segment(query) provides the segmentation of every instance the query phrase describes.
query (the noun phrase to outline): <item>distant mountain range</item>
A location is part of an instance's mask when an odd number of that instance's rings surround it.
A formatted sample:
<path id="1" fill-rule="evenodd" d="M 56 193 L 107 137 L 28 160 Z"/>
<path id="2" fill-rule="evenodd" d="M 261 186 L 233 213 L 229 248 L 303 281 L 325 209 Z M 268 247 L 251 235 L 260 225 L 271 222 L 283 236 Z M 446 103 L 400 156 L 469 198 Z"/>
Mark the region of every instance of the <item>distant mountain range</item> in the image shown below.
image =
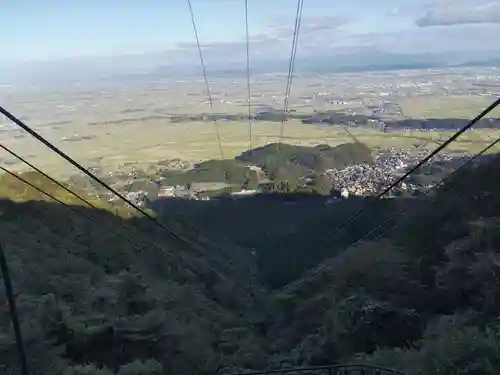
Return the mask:
<path id="1" fill-rule="evenodd" d="M 202 77 L 198 61 L 192 61 L 185 64 L 167 64 L 167 59 L 156 56 L 149 58 L 145 55 L 141 57 L 115 57 L 103 59 L 69 60 L 57 62 L 27 63 L 0 70 L 0 85 L 42 85 L 46 84 L 57 85 L 71 84 L 77 82 L 87 84 L 119 84 L 123 83 L 136 84 L 146 83 L 152 79 L 162 79 Z M 450 67 L 495 67 L 500 65 L 500 56 L 477 56 L 461 53 L 407 54 L 397 54 L 371 50 L 350 54 L 323 54 L 297 58 L 295 73 L 331 73 L 381 71 L 423 69 L 438 69 Z M 206 65 L 209 76 L 226 77 L 239 77 L 246 74 L 245 62 L 219 62 Z M 288 59 L 284 56 L 282 59 L 264 60 L 264 59 L 253 61 L 251 67 L 251 74 L 287 73 Z"/>
<path id="2" fill-rule="evenodd" d="M 481 58 L 460 54 L 437 53 L 431 54 L 393 54 L 375 51 L 370 51 L 365 53 L 336 55 L 317 55 L 309 57 L 296 58 L 295 73 L 329 73 L 403 70 L 420 69 L 435 69 L 451 67 L 493 67 L 500 66 L 500 57 L 487 57 Z M 252 74 L 286 73 L 289 65 L 288 59 L 284 58 L 279 60 L 272 60 L 253 62 L 251 68 Z M 208 72 L 220 76 L 241 76 L 247 73 L 245 63 L 229 63 L 224 65 L 217 64 L 207 65 Z M 161 66 L 153 69 L 148 75 L 158 77 L 181 73 L 200 75 L 200 66 L 183 67 L 181 71 L 178 67 L 166 66 Z"/>

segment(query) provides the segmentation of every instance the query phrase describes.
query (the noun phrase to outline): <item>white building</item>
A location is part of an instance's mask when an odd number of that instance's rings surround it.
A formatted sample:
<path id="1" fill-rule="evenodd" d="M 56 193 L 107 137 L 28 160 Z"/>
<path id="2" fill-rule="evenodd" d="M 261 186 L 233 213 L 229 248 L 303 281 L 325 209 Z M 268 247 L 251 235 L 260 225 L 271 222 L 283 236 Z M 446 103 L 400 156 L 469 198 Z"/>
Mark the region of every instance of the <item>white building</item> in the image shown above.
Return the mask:
<path id="1" fill-rule="evenodd" d="M 342 188 L 341 191 L 341 197 L 345 199 L 347 199 L 349 196 L 349 192 L 347 188 Z"/>

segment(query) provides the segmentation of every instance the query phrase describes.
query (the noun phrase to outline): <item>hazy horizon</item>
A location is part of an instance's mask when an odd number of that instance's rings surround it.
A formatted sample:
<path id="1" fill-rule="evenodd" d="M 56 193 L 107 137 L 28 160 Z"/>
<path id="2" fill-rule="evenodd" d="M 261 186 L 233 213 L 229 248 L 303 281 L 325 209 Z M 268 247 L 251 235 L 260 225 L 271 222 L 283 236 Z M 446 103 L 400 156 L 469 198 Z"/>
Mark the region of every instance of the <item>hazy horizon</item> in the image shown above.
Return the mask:
<path id="1" fill-rule="evenodd" d="M 123 82 L 146 81 L 162 79 L 202 79 L 201 67 L 195 64 L 189 65 L 160 65 L 151 67 L 129 66 L 116 67 L 111 64 L 88 64 L 78 61 L 70 61 L 37 66 L 33 64 L 24 68 L 17 66 L 15 70 L 3 69 L 4 74 L 0 74 L 0 86 L 8 87 L 21 88 L 28 86 L 58 86 L 68 84 L 83 83 Z M 309 59 L 296 59 L 295 74 L 324 74 L 393 71 L 458 68 L 466 67 L 497 68 L 500 64 L 500 58 L 484 59 L 473 59 L 467 60 L 465 56 L 449 62 L 446 55 L 423 56 L 415 55 L 378 55 L 372 60 L 368 52 L 365 56 L 346 56 L 342 59 L 331 59 L 327 57 L 316 57 Z M 213 64 L 206 66 L 209 80 L 228 76 L 241 77 L 246 76 L 246 65 L 235 63 L 231 64 Z M 287 74 L 288 60 L 282 59 L 256 63 L 251 66 L 251 74 L 255 76 L 265 74 Z"/>
<path id="2" fill-rule="evenodd" d="M 149 0 L 136 4 L 116 1 L 79 3 L 57 0 L 44 5 L 34 0 L 22 0 L 3 6 L 0 21 L 11 33 L 5 44 L 6 52 L 0 58 L 0 84 L 33 83 L 74 80 L 100 79 L 104 77 L 130 75 L 200 75 L 200 65 L 187 1 L 171 1 Z M 500 32 L 500 0 L 412 0 L 384 0 L 374 3 L 358 0 L 335 2 L 324 0 L 308 0 L 304 5 L 297 55 L 297 72 L 312 71 L 321 72 L 383 70 L 406 68 L 434 68 L 475 64 L 495 66 L 500 57 L 500 47 L 496 39 Z M 204 56 L 209 74 L 244 73 L 246 47 L 244 2 L 239 0 L 191 0 Z M 289 0 L 250 0 L 249 5 L 249 33 L 251 69 L 255 74 L 286 71 L 291 47 L 296 3 Z"/>

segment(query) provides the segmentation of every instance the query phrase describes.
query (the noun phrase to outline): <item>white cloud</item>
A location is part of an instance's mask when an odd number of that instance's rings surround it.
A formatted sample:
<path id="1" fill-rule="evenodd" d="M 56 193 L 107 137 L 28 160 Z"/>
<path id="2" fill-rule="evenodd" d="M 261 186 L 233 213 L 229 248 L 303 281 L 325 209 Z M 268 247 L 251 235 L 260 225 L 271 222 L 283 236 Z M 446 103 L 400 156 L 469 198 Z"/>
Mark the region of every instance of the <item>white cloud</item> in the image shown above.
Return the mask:
<path id="1" fill-rule="evenodd" d="M 342 27 L 350 21 L 346 17 L 326 16 L 320 17 L 303 17 L 301 23 L 298 48 L 301 55 L 308 55 L 324 48 L 331 48 L 335 41 L 346 41 L 342 33 Z M 268 26 L 263 33 L 251 35 L 249 41 L 252 58 L 267 59 L 288 58 L 292 44 L 293 34 L 293 22 L 286 23 L 280 20 L 276 20 Z M 228 61 L 242 61 L 245 57 L 246 50 L 245 45 L 247 41 L 243 39 L 238 41 L 202 43 L 201 47 L 206 63 L 214 63 L 221 60 Z M 177 49 L 169 52 L 178 58 L 182 57 L 190 60 L 194 58 L 199 59 L 196 43 L 182 43 L 177 45 Z"/>
<path id="2" fill-rule="evenodd" d="M 500 1 L 473 1 L 475 2 L 461 0 L 463 1 L 447 1 L 441 2 L 427 10 L 424 16 L 420 18 L 415 22 L 421 27 L 436 26 L 448 26 L 469 24 L 500 23 Z"/>
<path id="3" fill-rule="evenodd" d="M 340 54 L 348 54 L 369 56 L 369 50 L 395 54 L 434 54 L 459 53 L 465 57 L 469 55 L 474 59 L 473 55 L 487 56 L 500 55 L 500 46 L 497 42 L 497 37 L 500 33 L 500 24 L 474 24 L 443 28 L 421 27 L 408 27 L 404 30 L 391 32 L 349 31 L 343 27 L 349 24 L 349 19 L 345 17 L 333 17 L 324 16 L 304 18 L 302 22 L 299 42 L 297 59 L 330 55 L 333 59 Z M 251 36 L 250 41 L 250 49 L 253 59 L 262 60 L 287 59 L 290 53 L 294 25 L 286 24 L 280 21 L 275 21 L 264 33 Z M 228 61 L 233 62 L 245 60 L 245 40 L 229 42 L 216 42 L 202 45 L 203 53 L 208 64 Z M 198 56 L 195 43 L 185 43 L 178 46 L 177 50 L 171 51 L 171 55 L 179 59 L 186 59 L 196 63 Z M 460 10 L 470 5 L 467 0 L 454 0 L 460 2 Z M 450 5 L 448 1 L 441 1 L 438 6 L 443 9 Z M 426 8 L 421 7 L 422 13 L 438 7 L 434 5 Z M 482 7 L 492 7 L 494 5 L 483 3 Z M 450 63 L 455 58 L 450 55 Z"/>

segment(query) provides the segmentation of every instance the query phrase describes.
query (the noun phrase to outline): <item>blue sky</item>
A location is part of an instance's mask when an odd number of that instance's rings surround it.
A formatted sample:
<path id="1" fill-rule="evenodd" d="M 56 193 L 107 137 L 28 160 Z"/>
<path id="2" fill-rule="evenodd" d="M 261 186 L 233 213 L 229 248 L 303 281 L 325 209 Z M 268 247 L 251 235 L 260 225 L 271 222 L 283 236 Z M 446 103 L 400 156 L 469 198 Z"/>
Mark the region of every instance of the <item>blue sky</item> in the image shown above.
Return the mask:
<path id="1" fill-rule="evenodd" d="M 134 60 L 175 63 L 196 62 L 197 57 L 187 0 L 4 0 L 0 6 L 0 25 L 8 32 L 1 42 L 9 51 L 0 55 L 0 63 L 30 61 L 113 57 Z M 305 0 L 302 28 L 298 56 L 353 55 L 370 50 L 387 53 L 414 53 L 421 54 L 441 52 L 461 53 L 465 56 L 477 53 L 486 56 L 500 56 L 500 1 L 481 0 Z M 201 40 L 208 61 L 241 61 L 244 57 L 244 0 L 192 0 Z M 252 58 L 285 58 L 289 54 L 296 0 L 249 0 L 250 25 Z"/>
<path id="2" fill-rule="evenodd" d="M 194 39 L 186 0 L 87 0 L 83 1 L 69 0 L 10 0 L 3 5 L 0 14 L 0 23 L 9 33 L 8 45 L 10 53 L 0 58 L 6 60 L 56 59 L 64 57 L 97 56 L 130 53 L 156 52 L 175 48 L 180 43 L 191 43 Z M 243 0 L 192 0 L 201 40 L 208 43 L 237 41 L 244 37 L 244 15 Z M 387 28 L 387 23 L 383 22 L 389 12 L 398 5 L 398 1 L 386 0 L 383 7 L 380 1 L 375 2 L 364 0 L 341 2 L 326 0 L 306 0 L 304 18 L 312 19 L 325 16 L 340 17 L 359 17 L 359 25 L 352 26 L 368 32 L 382 28 Z M 249 0 L 250 28 L 252 34 L 268 33 L 274 24 L 289 23 L 292 27 L 295 10 L 295 0 Z"/>

